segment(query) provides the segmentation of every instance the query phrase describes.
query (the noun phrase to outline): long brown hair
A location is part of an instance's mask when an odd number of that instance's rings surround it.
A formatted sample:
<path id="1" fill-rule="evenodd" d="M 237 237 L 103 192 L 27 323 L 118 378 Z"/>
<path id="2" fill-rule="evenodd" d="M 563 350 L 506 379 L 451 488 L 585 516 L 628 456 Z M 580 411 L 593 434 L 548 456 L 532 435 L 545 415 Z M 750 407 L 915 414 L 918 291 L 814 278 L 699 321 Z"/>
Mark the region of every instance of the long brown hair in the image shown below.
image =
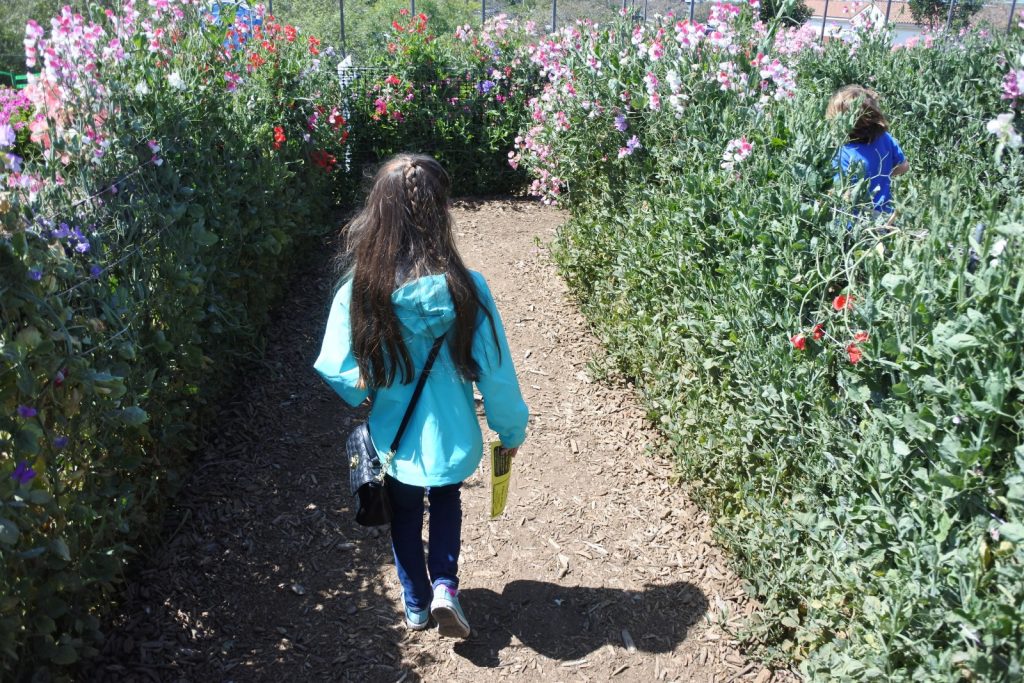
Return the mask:
<path id="1" fill-rule="evenodd" d="M 353 351 L 365 382 L 372 387 L 391 386 L 399 373 L 401 384 L 413 382 L 415 369 L 391 301 L 392 294 L 400 286 L 421 277 L 444 274 L 457 318 L 448 337 L 448 348 L 459 375 L 468 382 L 478 379 L 479 367 L 472 357 L 472 346 L 478 312 L 482 309 L 489 319 L 492 333 L 497 334 L 488 310 L 480 303 L 476 287 L 455 246 L 448 201 L 451 185 L 450 177 L 440 163 L 426 155 L 400 154 L 385 162 L 376 174 L 364 208 L 347 226 L 348 276 L 352 279 L 351 322 Z"/>
<path id="2" fill-rule="evenodd" d="M 826 117 L 831 119 L 856 108 L 858 114 L 849 138 L 851 142 L 861 142 L 868 143 L 889 130 L 889 124 L 880 107 L 878 93 L 872 89 L 855 84 L 851 84 L 838 89 L 829 100 L 826 111 Z"/>

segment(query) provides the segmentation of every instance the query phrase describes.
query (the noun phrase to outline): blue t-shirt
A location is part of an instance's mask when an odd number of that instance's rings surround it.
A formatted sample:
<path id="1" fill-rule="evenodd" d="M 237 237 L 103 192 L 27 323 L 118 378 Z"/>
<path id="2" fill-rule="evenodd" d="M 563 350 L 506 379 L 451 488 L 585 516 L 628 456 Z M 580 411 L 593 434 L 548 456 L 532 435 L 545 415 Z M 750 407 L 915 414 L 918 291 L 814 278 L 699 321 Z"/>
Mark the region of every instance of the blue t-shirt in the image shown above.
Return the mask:
<path id="1" fill-rule="evenodd" d="M 833 160 L 833 165 L 838 171 L 835 176 L 835 181 L 839 183 L 844 175 L 850 182 L 856 182 L 864 178 L 868 179 L 870 183 L 869 189 L 876 212 L 893 213 L 891 190 L 891 175 L 893 168 L 907 160 L 898 143 L 889 133 L 885 132 L 870 142 L 851 142 L 844 145 Z"/>

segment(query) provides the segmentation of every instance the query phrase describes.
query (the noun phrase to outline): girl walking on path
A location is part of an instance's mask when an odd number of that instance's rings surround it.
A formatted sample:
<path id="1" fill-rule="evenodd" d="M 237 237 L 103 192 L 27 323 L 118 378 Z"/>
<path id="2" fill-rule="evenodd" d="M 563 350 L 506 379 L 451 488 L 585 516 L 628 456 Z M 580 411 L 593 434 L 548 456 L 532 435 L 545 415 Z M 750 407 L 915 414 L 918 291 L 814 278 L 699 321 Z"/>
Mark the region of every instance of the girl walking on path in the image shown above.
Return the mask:
<path id="1" fill-rule="evenodd" d="M 482 460 L 483 442 L 474 404 L 473 383 L 480 389 L 489 427 L 498 434 L 506 455 L 514 455 L 525 439 L 528 411 L 522 397 L 502 323 L 484 277 L 466 268 L 455 246 L 448 205 L 450 178 L 438 161 L 423 155 L 400 155 L 386 162 L 377 174 L 364 208 L 348 227 L 349 268 L 333 301 L 316 370 L 345 401 L 354 407 L 371 397 L 370 432 L 384 468 L 393 511 L 391 534 L 396 567 L 403 590 L 406 624 L 413 630 L 427 629 L 432 615 L 442 636 L 468 637 L 471 630 L 458 600 L 458 564 L 462 518 L 460 488 Z M 444 341 L 396 454 L 388 462 L 387 449 L 396 433 L 431 349 L 439 337 Z M 428 555 L 424 556 L 422 537 L 425 496 L 429 503 Z"/>

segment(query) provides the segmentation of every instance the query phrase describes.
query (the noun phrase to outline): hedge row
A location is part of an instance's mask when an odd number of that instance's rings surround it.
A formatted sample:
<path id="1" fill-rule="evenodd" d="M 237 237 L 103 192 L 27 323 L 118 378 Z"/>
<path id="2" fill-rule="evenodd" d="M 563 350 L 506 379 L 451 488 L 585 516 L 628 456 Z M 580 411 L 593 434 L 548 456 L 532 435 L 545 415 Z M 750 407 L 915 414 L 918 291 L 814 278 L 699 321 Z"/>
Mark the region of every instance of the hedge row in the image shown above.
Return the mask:
<path id="1" fill-rule="evenodd" d="M 96 8 L 86 17 L 66 9 L 50 26 L 28 25 L 28 64 L 39 71 L 23 100 L 0 120 L 0 182 L 0 540 L 0 679 L 56 672 L 93 652 L 100 638 L 100 610 L 166 496 L 179 484 L 185 458 L 240 364 L 259 354 L 262 328 L 304 246 L 324 232 L 341 187 L 337 159 L 342 156 L 346 125 L 332 105 L 340 102 L 333 68 L 319 62 L 317 41 L 265 16 L 259 33 L 234 41 L 229 18 L 219 26 L 209 25 L 190 2 L 171 2 L 138 13 L 130 1 L 108 15 Z"/>
<path id="2" fill-rule="evenodd" d="M 745 635 L 767 658 L 794 663 L 815 680 L 1019 680 L 1024 659 L 1024 484 L 1022 326 L 1024 255 L 1024 162 L 1010 115 L 1023 105 L 1010 74 L 1024 66 L 1024 33 L 923 39 L 915 48 L 891 49 L 888 35 L 861 26 L 820 47 L 807 32 L 754 23 L 747 10 L 719 4 L 706 27 L 670 20 L 655 26 L 575 27 L 540 45 L 533 58 L 550 78 L 513 162 L 530 166 L 536 191 L 571 208 L 573 218 L 560 234 L 557 258 L 618 370 L 635 379 L 697 499 L 717 516 L 717 529 L 764 607 Z M 849 82 L 877 88 L 913 171 L 894 183 L 898 212 L 890 223 L 875 219 L 859 187 L 834 185 L 832 162 L 851 121 L 826 121 L 823 114 L 830 93 Z"/>

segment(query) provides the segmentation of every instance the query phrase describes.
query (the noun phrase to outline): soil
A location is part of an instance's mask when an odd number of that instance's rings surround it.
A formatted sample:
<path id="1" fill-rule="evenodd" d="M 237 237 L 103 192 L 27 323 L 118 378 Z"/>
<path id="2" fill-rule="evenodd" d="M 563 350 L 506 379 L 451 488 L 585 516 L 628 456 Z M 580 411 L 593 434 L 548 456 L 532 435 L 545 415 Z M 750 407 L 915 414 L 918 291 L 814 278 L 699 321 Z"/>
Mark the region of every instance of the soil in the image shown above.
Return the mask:
<path id="1" fill-rule="evenodd" d="M 168 514 L 162 544 L 136 563 L 116 606 L 103 653 L 84 674 L 83 681 L 490 681 L 713 681 L 790 679 L 744 657 L 730 633 L 739 619 L 755 610 L 712 539 L 708 520 L 671 481 L 671 464 L 658 454 L 657 441 L 629 384 L 595 380 L 588 368 L 603 352 L 567 293 L 546 249 L 564 215 L 528 200 L 462 201 L 453 208 L 460 247 L 468 265 L 486 275 L 502 314 L 531 418 L 528 440 L 515 461 L 507 510 L 500 518 L 489 520 L 489 474 L 485 467 L 468 479 L 463 491 L 464 519 L 460 572 L 462 604 L 476 633 L 466 642 L 406 631 L 401 620 L 401 595 L 385 530 L 362 528 L 353 523 L 343 446 L 348 431 L 365 413 L 347 408 L 313 372 L 333 283 L 326 256 L 309 264 L 274 324 L 265 359 L 249 373 L 195 460 L 190 479 Z"/>

